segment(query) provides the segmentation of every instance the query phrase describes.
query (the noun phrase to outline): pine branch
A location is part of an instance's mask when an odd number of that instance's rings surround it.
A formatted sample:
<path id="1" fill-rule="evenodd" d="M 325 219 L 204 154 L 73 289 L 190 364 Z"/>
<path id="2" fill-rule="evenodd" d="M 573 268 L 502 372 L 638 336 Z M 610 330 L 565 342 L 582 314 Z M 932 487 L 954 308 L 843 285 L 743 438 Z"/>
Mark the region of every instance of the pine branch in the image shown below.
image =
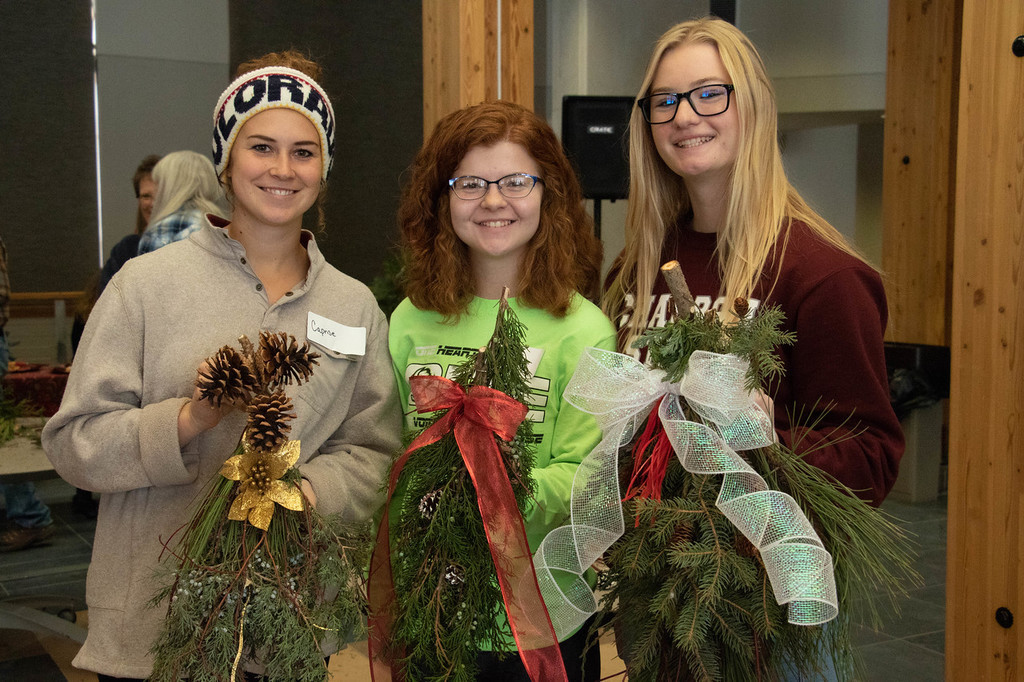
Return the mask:
<path id="1" fill-rule="evenodd" d="M 876 619 L 882 608 L 892 609 L 908 586 L 917 584 L 905 535 L 886 515 L 867 506 L 831 477 L 807 463 L 794 449 L 812 450 L 860 435 L 844 421 L 832 430 L 832 440 L 815 444 L 801 443 L 806 433 L 818 426 L 827 413 L 816 404 L 805 417 L 797 414 L 793 449 L 778 444 L 743 454 L 770 487 L 792 494 L 812 522 L 834 558 L 841 613 L 827 628 L 794 626 L 785 621 L 785 608 L 777 604 L 759 553 L 715 506 L 722 477 L 690 474 L 673 459 L 665 473 L 661 500 L 631 499 L 624 507 L 625 516 L 636 520 L 606 554 L 608 589 L 602 600 L 602 614 L 612 622 L 621 640 L 630 680 L 699 679 L 746 682 L 777 678 L 784 660 L 813 678 L 819 651 L 827 651 L 841 677 L 854 671 L 850 642 L 851 601 L 862 601 L 870 619 Z M 784 317 L 777 307 L 763 306 L 752 316 L 744 299 L 735 301 L 736 320 L 725 323 L 715 314 L 694 312 L 682 288 L 671 286 L 681 313 L 678 319 L 662 328 L 648 330 L 634 345 L 647 348 L 649 364 L 666 372 L 666 381 L 680 381 L 694 352 L 700 350 L 737 355 L 750 363 L 744 386 L 748 391 L 761 390 L 784 371 L 776 348 L 796 341 L 793 335 L 779 331 Z M 630 451 L 626 449 L 620 467 L 627 479 L 633 468 Z M 686 419 L 701 421 L 686 405 Z"/>
<path id="2" fill-rule="evenodd" d="M 479 511 L 477 495 L 453 434 L 449 433 L 436 442 L 411 453 L 401 474 L 395 496 L 399 506 L 392 534 L 392 559 L 398 608 L 393 632 L 394 642 L 405 647 L 408 680 L 471 680 L 475 678 L 477 652 L 505 639 L 496 621 L 504 605 Z M 524 330 L 504 296 L 498 304 L 494 333 L 481 350 L 453 371 L 453 379 L 464 388 L 488 385 L 523 403 L 529 394 Z M 535 487 L 531 474 L 534 459 L 530 422 L 524 419 L 511 442 L 496 441 L 521 514 Z M 433 416 L 431 424 L 443 415 Z"/>

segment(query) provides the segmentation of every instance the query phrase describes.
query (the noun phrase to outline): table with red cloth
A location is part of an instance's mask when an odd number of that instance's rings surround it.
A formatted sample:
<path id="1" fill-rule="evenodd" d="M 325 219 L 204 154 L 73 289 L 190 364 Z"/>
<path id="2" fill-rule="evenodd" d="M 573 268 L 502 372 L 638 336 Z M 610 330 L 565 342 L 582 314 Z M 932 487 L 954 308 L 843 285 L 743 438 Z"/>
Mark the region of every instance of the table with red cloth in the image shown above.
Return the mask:
<path id="1" fill-rule="evenodd" d="M 52 416 L 59 408 L 68 378 L 68 367 L 61 365 L 54 366 L 19 363 L 11 362 L 6 376 L 2 379 L 7 396 L 15 401 L 25 401 L 39 410 L 43 416 Z"/>
<path id="2" fill-rule="evenodd" d="M 59 597 L 43 595 L 22 604 L 0 599 L 0 629 L 22 629 L 49 636 L 58 635 L 79 643 L 84 643 L 86 630 L 73 624 L 75 602 L 69 597 Z M 52 416 L 59 408 L 68 378 L 68 367 L 40 365 L 11 361 L 8 366 L 8 372 L 3 379 L 3 387 L 7 397 L 19 402 L 24 401 L 36 408 L 46 417 Z M 57 476 L 38 441 L 38 433 L 44 420 L 40 418 L 18 418 L 17 432 L 13 438 L 0 446 L 0 482 L 17 483 L 53 478 Z M 69 620 L 43 610 L 43 606 L 58 608 L 72 616 Z"/>

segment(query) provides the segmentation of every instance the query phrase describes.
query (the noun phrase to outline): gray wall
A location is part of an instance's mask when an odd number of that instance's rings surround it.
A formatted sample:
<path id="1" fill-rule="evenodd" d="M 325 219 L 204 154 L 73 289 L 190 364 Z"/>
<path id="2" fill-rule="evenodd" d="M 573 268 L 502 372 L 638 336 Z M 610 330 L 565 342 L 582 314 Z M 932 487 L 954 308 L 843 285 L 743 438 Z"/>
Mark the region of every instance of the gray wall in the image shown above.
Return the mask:
<path id="1" fill-rule="evenodd" d="M 883 119 L 887 49 L 888 4 L 886 0 L 840 0 L 826 4 L 817 0 L 775 0 L 771 1 L 739 0 L 736 24 L 756 43 L 776 87 L 784 145 L 783 160 L 790 179 L 807 201 L 859 248 L 876 267 L 881 263 L 881 216 Z"/>
<path id="2" fill-rule="evenodd" d="M 210 153 L 213 105 L 228 82 L 228 0 L 96 0 L 96 25 L 103 247 L 104 258 L 119 239 L 135 229 L 136 202 L 130 180 L 140 160 L 147 154 L 189 149 L 206 155 Z"/>

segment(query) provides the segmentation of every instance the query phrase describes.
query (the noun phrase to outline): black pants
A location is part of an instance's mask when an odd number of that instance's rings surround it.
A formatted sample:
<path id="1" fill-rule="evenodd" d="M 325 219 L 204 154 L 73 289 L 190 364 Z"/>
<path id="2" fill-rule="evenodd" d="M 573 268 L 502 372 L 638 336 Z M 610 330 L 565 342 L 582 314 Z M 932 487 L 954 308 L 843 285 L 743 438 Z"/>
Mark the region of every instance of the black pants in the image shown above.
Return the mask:
<path id="1" fill-rule="evenodd" d="M 559 644 L 563 662 L 569 682 L 599 682 L 601 675 L 600 649 L 597 644 L 586 651 L 587 638 L 594 620 L 592 617 L 572 636 Z M 507 655 L 504 660 L 499 660 L 497 655 L 490 652 L 480 652 L 477 657 L 479 672 L 476 679 L 482 682 L 531 682 L 519 655 L 514 653 Z"/>

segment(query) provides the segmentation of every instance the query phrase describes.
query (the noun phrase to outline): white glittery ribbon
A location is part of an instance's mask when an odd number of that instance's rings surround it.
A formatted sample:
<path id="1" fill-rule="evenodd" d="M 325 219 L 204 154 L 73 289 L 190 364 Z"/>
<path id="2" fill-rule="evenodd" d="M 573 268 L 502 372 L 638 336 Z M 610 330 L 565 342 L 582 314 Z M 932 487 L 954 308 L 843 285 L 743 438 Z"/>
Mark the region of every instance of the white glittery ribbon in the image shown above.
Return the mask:
<path id="1" fill-rule="evenodd" d="M 571 633 L 597 610 L 597 599 L 582 575 L 624 532 L 617 451 L 630 443 L 656 402 L 660 401 L 658 413 L 666 433 L 683 467 L 692 473 L 724 475 L 716 505 L 760 552 L 778 604 L 789 604 L 788 621 L 797 625 L 817 625 L 833 619 L 838 613 L 832 558 L 792 496 L 772 489 L 736 451 L 768 446 L 774 441 L 771 421 L 744 388 L 747 362 L 735 356 L 698 351 L 691 356 L 686 374 L 678 385 L 664 383 L 664 371 L 648 369 L 631 356 L 588 347 L 564 393 L 567 402 L 594 416 L 603 433 L 603 439 L 583 461 L 574 476 L 570 505 L 570 523 L 550 531 L 533 557 L 542 593 L 559 640 Z M 679 395 L 705 423 L 685 420 Z M 553 577 L 563 572 L 577 576 L 568 588 L 560 587 Z"/>

